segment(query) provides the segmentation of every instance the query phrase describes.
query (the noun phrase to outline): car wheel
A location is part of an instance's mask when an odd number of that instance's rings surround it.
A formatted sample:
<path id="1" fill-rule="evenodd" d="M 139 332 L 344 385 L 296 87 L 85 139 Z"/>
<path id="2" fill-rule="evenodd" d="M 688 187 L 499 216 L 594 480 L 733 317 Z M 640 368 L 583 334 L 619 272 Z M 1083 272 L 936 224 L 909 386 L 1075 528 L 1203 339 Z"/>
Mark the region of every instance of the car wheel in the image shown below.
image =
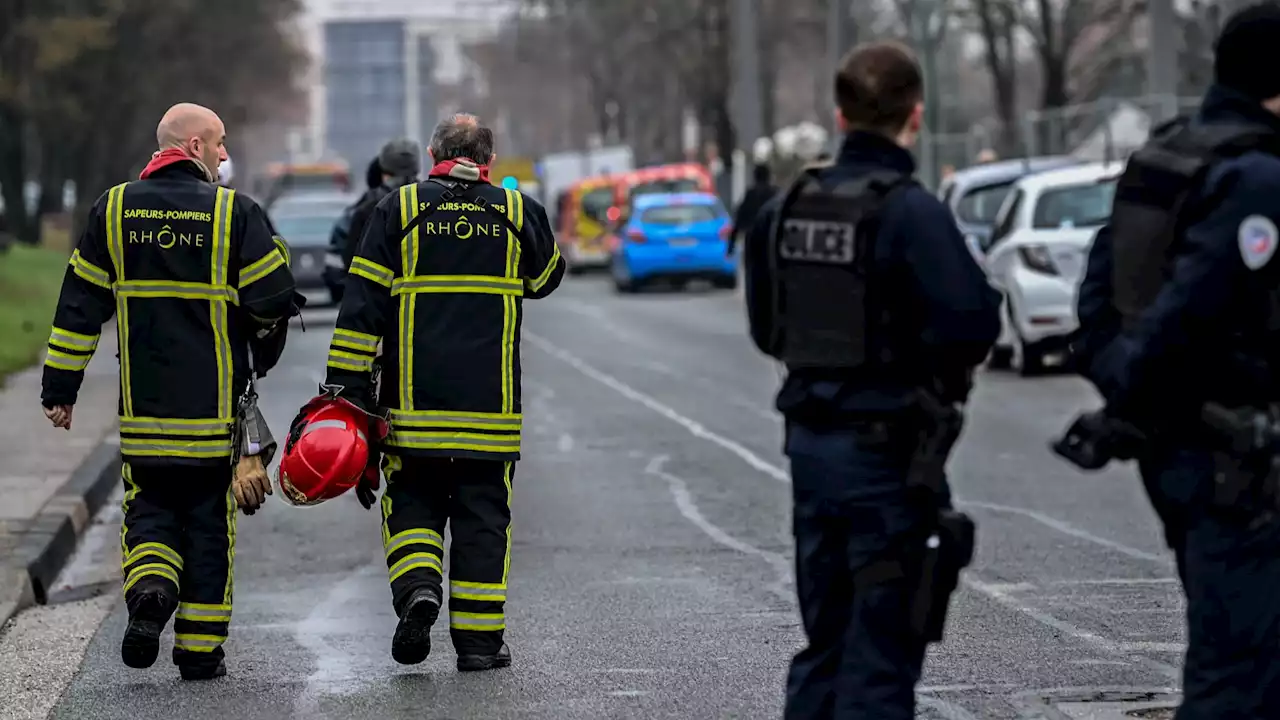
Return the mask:
<path id="1" fill-rule="evenodd" d="M 1013 347 L 1008 347 L 994 346 L 988 358 L 987 367 L 994 370 L 1009 370 L 1012 366 L 1014 351 Z"/>
<path id="2" fill-rule="evenodd" d="M 738 284 L 738 279 L 736 275 L 727 275 L 712 279 L 713 288 L 714 287 L 718 289 L 733 290 L 737 288 Z"/>
<path id="3" fill-rule="evenodd" d="M 1044 369 L 1044 355 L 1033 346 L 1029 346 L 1021 335 L 1016 321 L 1013 303 L 1010 299 L 1006 304 L 1007 317 L 1014 339 L 1014 346 L 1011 351 L 1011 364 L 1016 367 L 1020 376 L 1025 377 L 1030 377 L 1040 374 Z"/>

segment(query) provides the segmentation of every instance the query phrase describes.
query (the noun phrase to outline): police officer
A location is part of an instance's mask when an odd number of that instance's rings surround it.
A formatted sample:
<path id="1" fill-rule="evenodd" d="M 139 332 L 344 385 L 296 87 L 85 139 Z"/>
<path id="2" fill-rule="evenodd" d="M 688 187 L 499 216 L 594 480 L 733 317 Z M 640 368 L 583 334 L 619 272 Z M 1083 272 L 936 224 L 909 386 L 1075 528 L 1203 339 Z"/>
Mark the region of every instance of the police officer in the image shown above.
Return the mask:
<path id="1" fill-rule="evenodd" d="M 1082 418 L 1058 449 L 1085 468 L 1100 468 L 1109 456 L 1137 459 L 1144 486 L 1164 527 L 1187 598 L 1188 640 L 1179 720 L 1274 718 L 1280 705 L 1280 524 L 1274 491 L 1264 480 L 1275 453 L 1274 430 L 1255 435 L 1255 429 L 1276 426 L 1264 408 L 1280 399 L 1276 328 L 1280 327 L 1276 225 L 1280 218 L 1280 76 L 1257 60 L 1280 42 L 1280 3 L 1268 2 L 1241 11 L 1227 22 L 1215 46 L 1215 80 L 1197 113 L 1156 128 L 1148 145 L 1134 154 L 1118 184 L 1111 222 L 1095 239 L 1078 302 L 1081 330 L 1072 347 L 1083 374 L 1094 382 L 1107 403 L 1105 411 Z M 1099 458 L 1078 457 L 1081 448 L 1108 448 Z"/>
<path id="2" fill-rule="evenodd" d="M 972 369 L 984 359 L 999 334 L 999 299 L 970 255 L 948 209 L 911 178 L 916 168 L 909 150 L 920 132 L 923 96 L 921 71 L 910 50 L 894 42 L 859 45 L 843 59 L 834 83 L 839 125 L 848 135 L 832 165 L 811 168 L 763 210 L 746 245 L 746 292 L 752 336 L 760 350 L 784 363 L 788 372 L 776 402 L 786 421 L 785 451 L 791 462 L 799 603 L 809 644 L 793 660 L 787 682 L 786 719 L 910 720 L 927 642 L 940 639 L 939 616 L 972 547 L 972 524 L 951 512 L 942 467 L 958 430 L 956 406 L 967 397 Z M 945 578 L 934 576 L 924 548 L 947 520 Z"/>
<path id="3" fill-rule="evenodd" d="M 493 133 L 470 115 L 456 115 L 437 126 L 428 149 L 435 164 L 426 181 L 407 184 L 378 204 L 353 261 L 328 360 L 327 387 L 368 410 L 372 401 L 372 372 L 380 343 L 380 405 L 389 408 L 391 426 L 382 463 L 388 485 L 382 501 L 384 543 L 395 610 L 400 619 L 392 644 L 392 657 L 402 664 L 416 664 L 428 657 L 430 631 L 441 607 L 445 523 L 452 522 L 449 600 L 450 631 L 459 670 L 483 670 L 510 665 L 511 655 L 503 639 L 511 547 L 510 502 L 514 461 L 519 460 L 521 435 L 520 338 L 523 299 L 545 298 L 559 285 L 565 269 L 543 207 L 520 192 L 490 185 L 488 173 L 494 150 Z M 370 506 L 373 496 L 366 486 L 359 495 Z"/>
<path id="4" fill-rule="evenodd" d="M 367 191 L 353 209 L 350 228 L 343 258 L 345 267 L 349 269 L 358 244 L 378 203 L 385 197 L 404 185 L 417 182 L 421 171 L 421 154 L 419 144 L 407 138 L 388 142 L 381 150 L 377 162 L 381 176 L 381 182 Z"/>
<path id="5" fill-rule="evenodd" d="M 777 192 L 777 188 L 772 181 L 770 168 L 767 164 L 757 163 L 753 171 L 753 184 L 746 192 L 734 215 L 727 254 L 732 254 L 739 237 L 747 235 L 761 209 Z"/>
<path id="6" fill-rule="evenodd" d="M 225 674 L 223 647 L 232 613 L 232 568 L 235 546 L 235 505 L 231 490 L 236 401 L 250 379 L 250 348 L 275 347 L 272 356 L 253 355 L 259 374 L 276 362 L 287 318 L 296 313 L 294 286 L 282 241 L 274 237 L 264 212 L 250 199 L 215 184 L 219 163 L 226 157 L 224 124 L 210 109 L 182 103 L 167 111 L 156 130 L 159 147 L 137 181 L 118 184 L 97 200 L 70 262 L 52 326 L 41 395 L 46 414 L 56 426 L 70 428 L 73 406 L 105 321 L 116 315 L 120 368 L 120 436 L 125 492 L 122 536 L 124 591 L 130 620 L 122 642 L 122 658 L 129 667 L 147 668 L 157 659 L 160 633 L 176 610 L 173 659 L 185 680 L 208 679 Z"/>
<path id="7" fill-rule="evenodd" d="M 334 302 L 339 303 L 342 297 L 342 292 L 348 265 L 354 252 L 354 245 L 358 238 L 352 239 L 351 228 L 354 213 L 369 192 L 379 188 L 383 182 L 383 175 L 378 158 L 374 157 L 366 168 L 366 193 L 345 209 L 331 230 L 323 278 Z"/>

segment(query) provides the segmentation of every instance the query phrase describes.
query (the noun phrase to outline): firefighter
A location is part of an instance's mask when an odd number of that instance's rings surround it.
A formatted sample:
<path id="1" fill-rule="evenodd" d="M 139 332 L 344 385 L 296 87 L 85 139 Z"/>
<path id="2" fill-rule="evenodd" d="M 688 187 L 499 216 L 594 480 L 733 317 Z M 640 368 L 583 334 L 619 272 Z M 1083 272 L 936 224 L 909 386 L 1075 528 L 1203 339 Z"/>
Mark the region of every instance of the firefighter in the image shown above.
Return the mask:
<path id="1" fill-rule="evenodd" d="M 973 522 L 952 510 L 943 467 L 960 430 L 959 408 L 968 396 L 972 371 L 986 356 L 1000 331 L 999 298 L 968 251 L 948 208 L 912 179 L 916 165 L 909 149 L 918 137 L 925 98 L 920 68 L 909 50 L 893 42 L 876 42 L 855 48 L 842 62 L 834 83 L 839 123 L 846 136 L 833 163 L 811 167 L 761 211 L 744 248 L 747 308 L 753 340 L 761 351 L 785 364 L 788 373 L 776 401 L 786 421 L 785 451 L 791 462 L 799 605 L 809 645 L 793 658 L 787 684 L 785 719 L 906 720 L 915 717 L 915 692 L 928 642 L 940 641 L 949 597 L 973 551 Z"/>
<path id="2" fill-rule="evenodd" d="M 250 381 L 250 344 L 259 375 L 278 360 L 284 330 L 298 303 L 283 241 L 275 237 L 263 211 L 251 200 L 216 184 L 219 163 L 226 158 L 224 124 L 214 112 L 198 105 L 180 104 L 170 108 L 156 128 L 159 148 L 136 181 L 117 184 L 96 201 L 69 264 L 54 319 L 44 371 L 42 403 L 53 425 L 69 429 L 76 398 L 105 321 L 116 315 L 120 369 L 120 438 L 125 492 L 122 537 L 124 592 L 130 620 L 122 642 L 122 661 L 133 668 L 151 667 L 158 655 L 160 634 L 175 611 L 173 660 L 185 680 L 211 679 L 225 674 L 223 646 L 231 616 L 236 509 L 231 488 L 238 397 Z"/>
<path id="3" fill-rule="evenodd" d="M 444 121 L 435 129 L 428 152 L 435 164 L 425 181 L 404 185 L 377 205 L 353 262 L 329 354 L 326 388 L 369 411 L 374 408 L 372 373 L 379 347 L 380 405 L 389 409 L 390 429 L 381 463 L 388 484 L 382 499 L 383 537 L 395 612 L 400 618 L 392 643 L 392 656 L 403 665 L 421 663 L 430 652 L 429 634 L 442 606 L 444 532 L 452 521 L 449 598 L 450 633 L 460 671 L 485 670 L 510 665 L 511 655 L 503 637 L 511 547 L 510 504 L 514 463 L 521 457 L 520 332 L 523 299 L 545 298 L 559 285 L 567 265 L 557 249 L 543 206 L 520 192 L 490 185 L 488 171 L 494 156 L 493 133 L 470 115 L 459 114 Z M 357 492 L 367 508 L 375 498 L 367 484 Z"/>

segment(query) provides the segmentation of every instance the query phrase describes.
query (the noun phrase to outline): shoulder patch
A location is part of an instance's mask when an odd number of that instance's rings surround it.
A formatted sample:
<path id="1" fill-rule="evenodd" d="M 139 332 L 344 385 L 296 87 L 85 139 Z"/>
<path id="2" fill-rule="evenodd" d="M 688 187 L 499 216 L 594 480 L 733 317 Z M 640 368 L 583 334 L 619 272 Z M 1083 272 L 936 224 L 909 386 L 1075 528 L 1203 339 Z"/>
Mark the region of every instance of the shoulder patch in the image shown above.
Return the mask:
<path id="1" fill-rule="evenodd" d="M 1251 270 L 1258 270 L 1267 264 L 1275 254 L 1280 240 L 1280 232 L 1273 220 L 1261 215 L 1251 215 L 1243 220 L 1238 229 L 1238 243 L 1242 259 L 1246 267 Z"/>

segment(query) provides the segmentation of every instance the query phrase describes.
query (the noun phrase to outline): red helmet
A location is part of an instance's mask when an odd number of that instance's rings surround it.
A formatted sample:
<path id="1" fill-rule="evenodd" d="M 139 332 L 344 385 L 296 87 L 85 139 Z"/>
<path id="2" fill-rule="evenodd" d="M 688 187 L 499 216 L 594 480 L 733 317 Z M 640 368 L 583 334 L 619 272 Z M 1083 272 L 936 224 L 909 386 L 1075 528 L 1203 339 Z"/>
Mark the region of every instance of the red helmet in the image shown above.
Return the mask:
<path id="1" fill-rule="evenodd" d="M 370 441 L 366 431 L 373 430 L 375 442 L 386 435 L 385 421 L 368 414 L 347 400 L 322 394 L 308 402 L 296 420 L 286 443 L 274 483 L 282 500 L 294 506 L 311 506 L 339 496 L 357 485 L 365 471 L 370 457 Z"/>

